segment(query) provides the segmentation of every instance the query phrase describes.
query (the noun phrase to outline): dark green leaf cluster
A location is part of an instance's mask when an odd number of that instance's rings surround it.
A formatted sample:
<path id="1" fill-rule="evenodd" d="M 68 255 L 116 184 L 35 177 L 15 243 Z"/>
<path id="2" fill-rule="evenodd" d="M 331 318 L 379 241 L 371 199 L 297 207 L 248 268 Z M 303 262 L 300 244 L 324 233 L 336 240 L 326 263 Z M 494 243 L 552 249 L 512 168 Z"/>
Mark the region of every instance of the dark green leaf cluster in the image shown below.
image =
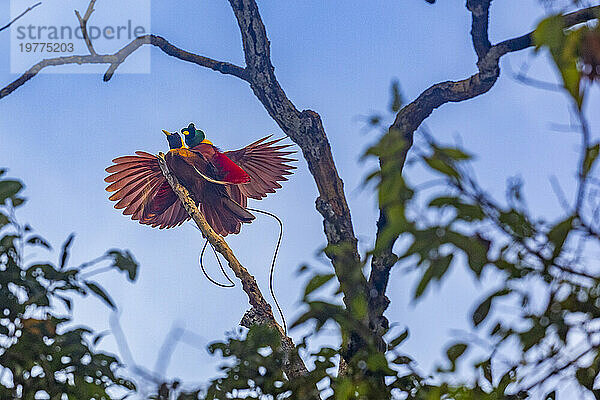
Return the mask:
<path id="1" fill-rule="evenodd" d="M 129 253 L 114 250 L 95 260 L 77 267 L 70 267 L 68 263 L 69 249 L 73 242 L 73 235 L 64 244 L 57 264 L 48 261 L 27 263 L 25 259 L 30 247 L 37 246 L 47 249 L 51 248 L 47 241 L 32 232 L 31 227 L 20 225 L 16 220 L 15 211 L 24 201 L 19 195 L 24 187 L 18 180 L 2 179 L 4 169 L 0 174 L 0 313 L 0 362 L 2 382 L 0 386 L 0 399 L 31 399 L 36 398 L 67 399 L 110 399 L 110 389 L 116 393 L 126 393 L 136 389 L 131 381 L 121 378 L 117 373 L 120 364 L 115 357 L 93 349 L 97 341 L 93 332 L 87 328 L 73 327 L 70 314 L 73 296 L 93 293 L 114 309 L 114 303 L 102 287 L 97 283 L 90 281 L 89 277 L 105 268 L 125 270 L 132 281 L 135 277 L 137 265 Z M 110 265 L 102 267 L 108 261 Z"/>

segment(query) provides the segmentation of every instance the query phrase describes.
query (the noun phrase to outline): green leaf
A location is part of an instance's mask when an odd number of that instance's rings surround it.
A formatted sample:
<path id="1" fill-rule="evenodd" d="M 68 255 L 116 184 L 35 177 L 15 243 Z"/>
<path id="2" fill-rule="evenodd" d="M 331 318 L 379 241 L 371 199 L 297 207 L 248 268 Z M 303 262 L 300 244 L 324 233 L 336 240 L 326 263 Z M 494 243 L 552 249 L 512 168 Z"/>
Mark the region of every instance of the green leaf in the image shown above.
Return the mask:
<path id="1" fill-rule="evenodd" d="M 354 385 L 350 379 L 346 378 L 342 378 L 335 386 L 335 400 L 346 400 L 354 398 L 354 392 L 355 390 Z"/>
<path id="2" fill-rule="evenodd" d="M 384 354 L 380 353 L 373 353 L 368 356 L 367 360 L 367 364 L 369 371 L 376 372 L 382 372 L 388 375 L 395 375 L 394 371 L 389 368 L 388 360 L 386 358 Z"/>
<path id="3" fill-rule="evenodd" d="M 596 375 L 594 368 L 590 367 L 581 367 L 583 368 L 578 368 L 575 374 L 577 380 L 581 385 L 590 390 L 594 390 L 593 389 L 594 382 Z"/>
<path id="4" fill-rule="evenodd" d="M 462 150 L 457 148 L 449 147 L 439 147 L 435 150 L 441 153 L 447 157 L 456 161 L 472 160 L 472 155 L 468 154 Z"/>
<path id="5" fill-rule="evenodd" d="M 565 25 L 563 16 L 559 14 L 548 17 L 540 22 L 533 33 L 533 38 L 536 49 L 546 46 L 552 49 L 557 49 L 561 47 L 564 41 L 564 29 Z"/>
<path id="6" fill-rule="evenodd" d="M 467 344 L 463 343 L 457 343 L 448 348 L 446 352 L 448 358 L 451 362 L 455 362 L 460 356 L 462 356 L 467 349 L 468 348 Z"/>
<path id="7" fill-rule="evenodd" d="M 425 158 L 425 162 L 433 169 L 447 176 L 452 177 L 458 179 L 460 175 L 459 175 L 458 171 L 451 166 L 447 163 L 438 158 Z"/>
<path id="8" fill-rule="evenodd" d="M 456 370 L 456 363 L 459 358 L 464 354 L 468 347 L 468 345 L 464 343 L 456 343 L 448 348 L 446 352 L 447 357 L 451 364 L 450 368 L 445 370 L 438 370 L 441 372 L 452 372 Z"/>
<path id="9" fill-rule="evenodd" d="M 472 316 L 472 319 L 474 326 L 477 326 L 483 322 L 489 313 L 491 308 L 492 302 L 495 297 L 503 296 L 508 294 L 511 292 L 507 289 L 502 289 L 495 292 L 490 295 L 477 307 Z"/>
<path id="10" fill-rule="evenodd" d="M 430 260 L 430 264 L 423 275 L 415 291 L 414 299 L 421 297 L 427 287 L 432 279 L 440 280 L 447 271 L 450 265 L 453 258 L 453 254 L 448 254 L 448 255 L 437 258 Z"/>
<path id="11" fill-rule="evenodd" d="M 105 254 L 113 259 L 113 266 L 121 271 L 128 273 L 128 278 L 132 283 L 136 278 L 139 265 L 132 255 L 129 251 L 123 251 L 115 249 L 111 249 Z"/>
<path id="12" fill-rule="evenodd" d="M 12 204 L 14 208 L 18 207 L 23 204 L 26 200 L 23 198 L 17 197 L 13 197 L 12 200 Z"/>
<path id="13" fill-rule="evenodd" d="M 433 277 L 433 273 L 431 265 L 425 272 L 422 277 L 418 284 L 414 294 L 414 299 L 417 299 L 422 296 L 422 295 Z"/>
<path id="14" fill-rule="evenodd" d="M 447 271 L 450 265 L 453 258 L 453 254 L 448 254 L 448 255 L 432 259 L 431 264 L 433 268 L 434 278 L 439 281 Z"/>
<path id="15" fill-rule="evenodd" d="M 533 227 L 525 215 L 517 210 L 513 209 L 505 212 L 501 212 L 499 218 L 500 222 L 504 224 L 516 235 L 520 237 L 531 237 L 535 232 Z"/>
<path id="16" fill-rule="evenodd" d="M 430 206 L 428 207 L 436 207 L 440 208 L 448 206 L 453 206 L 454 208 L 459 201 L 460 201 L 458 197 L 448 196 L 441 196 L 431 200 L 428 205 Z"/>
<path id="17" fill-rule="evenodd" d="M 465 203 L 457 197 L 447 196 L 441 196 L 431 200 L 429 204 L 430 207 L 437 207 L 441 208 L 446 207 L 453 207 L 456 211 L 456 218 L 469 222 L 482 220 L 485 218 L 485 214 L 480 204 L 471 204 Z"/>
<path id="18" fill-rule="evenodd" d="M 492 298 L 488 297 L 477 307 L 472 316 L 472 319 L 474 326 L 478 326 L 487 316 L 490 310 L 492 302 Z"/>
<path id="19" fill-rule="evenodd" d="M 493 375 L 491 365 L 491 359 L 488 359 L 483 362 L 479 365 L 481 366 L 484 377 L 489 383 L 493 385 Z"/>
<path id="20" fill-rule="evenodd" d="M 581 74 L 577 65 L 579 58 L 578 49 L 582 34 L 582 29 L 572 30 L 565 32 L 565 24 L 562 15 L 554 15 L 542 21 L 533 33 L 533 37 L 536 48 L 547 47 L 551 54 L 555 64 L 561 75 L 564 87 L 575 101 L 578 107 L 581 108 L 583 101 L 583 94 L 581 91 Z"/>
<path id="21" fill-rule="evenodd" d="M 22 190 L 23 186 L 22 183 L 16 180 L 4 180 L 0 182 L 0 204 L 4 204 L 6 200 L 13 197 Z"/>
<path id="22" fill-rule="evenodd" d="M 0 228 L 4 227 L 6 225 L 11 221 L 9 219 L 5 214 L 1 213 L 0 213 Z"/>
<path id="23" fill-rule="evenodd" d="M 586 150 L 585 158 L 582 169 L 582 173 L 584 177 L 588 175 L 594 164 L 600 152 L 600 142 L 590 146 Z"/>
<path id="24" fill-rule="evenodd" d="M 392 361 L 394 364 L 403 365 L 409 364 L 413 362 L 413 361 L 410 357 L 403 355 L 401 355 L 397 357 Z"/>
<path id="25" fill-rule="evenodd" d="M 564 86 L 575 101 L 580 110 L 583 102 L 583 94 L 581 88 L 581 72 L 578 67 L 579 56 L 578 51 L 579 44 L 581 40 L 582 29 L 571 31 L 566 35 L 565 45 L 560 54 L 558 60 L 555 59 L 557 65 L 562 75 Z"/>
<path id="26" fill-rule="evenodd" d="M 27 243 L 32 245 L 39 246 L 43 247 L 50 250 L 51 248 L 50 244 L 43 238 L 40 236 L 35 235 L 27 239 Z"/>
<path id="27" fill-rule="evenodd" d="M 111 309 L 116 310 L 116 306 L 114 302 L 104 290 L 100 286 L 95 283 L 89 281 L 85 281 L 84 283 L 87 287 L 107 304 Z"/>
<path id="28" fill-rule="evenodd" d="M 400 86 L 398 80 L 394 80 L 392 83 L 391 90 L 391 94 L 392 100 L 390 106 L 391 111 L 395 113 L 396 113 L 400 110 L 403 105 L 403 98 L 400 90 Z"/>
<path id="29" fill-rule="evenodd" d="M 389 345 L 391 348 L 395 348 L 396 347 L 406 340 L 409 336 L 409 331 L 407 327 L 401 334 L 391 341 Z"/>
<path id="30" fill-rule="evenodd" d="M 556 400 L 556 391 L 554 390 L 544 396 L 544 400 Z"/>
<path id="31" fill-rule="evenodd" d="M 539 321 L 535 321 L 532 325 L 531 328 L 518 334 L 521 342 L 523 351 L 527 352 L 531 348 L 539 343 L 545 338 L 546 334 L 546 327 L 540 325 Z"/>
<path id="32" fill-rule="evenodd" d="M 455 246 L 463 251 L 467 257 L 470 269 L 479 277 L 483 270 L 484 266 L 490 262 L 487 256 L 487 254 L 491 245 L 490 241 L 477 234 L 472 237 L 468 237 L 458 232 L 453 231 L 449 231 L 446 235 L 447 240 Z"/>
<path id="33" fill-rule="evenodd" d="M 553 258 L 556 258 L 560 253 L 566 240 L 568 235 L 571 231 L 574 218 L 573 216 L 569 216 L 569 217 L 562 221 L 556 224 L 549 232 L 547 236 L 549 241 L 553 246 Z"/>
<path id="34" fill-rule="evenodd" d="M 317 275 L 313 276 L 306 286 L 304 295 L 305 297 L 325 284 L 331 280 L 335 275 L 333 274 L 326 274 L 322 275 Z"/>

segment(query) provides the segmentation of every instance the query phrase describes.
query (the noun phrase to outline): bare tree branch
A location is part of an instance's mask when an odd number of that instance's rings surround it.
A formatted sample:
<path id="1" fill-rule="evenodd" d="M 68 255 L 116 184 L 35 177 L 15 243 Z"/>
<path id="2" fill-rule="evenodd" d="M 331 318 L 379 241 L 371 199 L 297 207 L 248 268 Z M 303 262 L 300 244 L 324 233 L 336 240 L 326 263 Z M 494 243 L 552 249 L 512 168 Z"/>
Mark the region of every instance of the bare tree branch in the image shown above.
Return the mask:
<path id="1" fill-rule="evenodd" d="M 79 22 L 82 32 L 83 37 L 87 47 L 91 55 L 97 55 L 90 38 L 87 28 L 87 23 L 90 17 L 94 10 L 94 5 L 97 0 L 91 0 L 86 11 L 83 18 L 80 15 L 79 11 L 75 10 L 75 13 Z"/>
<path id="2" fill-rule="evenodd" d="M 152 35 L 146 35 L 138 38 L 122 49 L 116 54 L 117 60 L 113 62 L 107 71 L 104 77 L 104 81 L 109 81 L 120 64 L 124 62 L 127 57 L 141 46 L 145 44 L 150 44 L 159 48 L 166 54 L 173 57 L 208 68 L 226 75 L 232 75 L 246 81 L 248 80 L 247 73 L 245 68 L 226 62 L 220 61 L 185 51 L 173 45 L 160 36 Z"/>
<path id="3" fill-rule="evenodd" d="M 119 65 L 125 61 L 127 57 L 144 44 L 150 44 L 159 48 L 166 54 L 179 59 L 229 75 L 235 76 L 246 81 L 246 72 L 244 68 L 225 62 L 219 61 L 206 57 L 185 51 L 173 45 L 163 38 L 155 35 L 145 35 L 137 38 L 121 49 L 114 54 L 94 55 L 80 55 L 52 58 L 43 60 L 33 66 L 17 79 L 2 89 L 0 91 L 0 99 L 8 95 L 37 75 L 43 69 L 50 66 L 56 66 L 72 64 L 110 64 L 109 68 L 104 76 L 104 80 L 107 81 L 111 79 Z"/>
<path id="4" fill-rule="evenodd" d="M 288 355 L 288 359 L 283 368 L 289 380 L 307 374 L 308 371 L 293 342 L 285 333 L 283 329 L 274 318 L 270 304 L 265 300 L 255 279 L 240 263 L 222 236 L 218 235 L 208 223 L 191 198 L 186 188 L 179 183 L 176 178 L 169 170 L 163 154 L 159 153 L 158 160 L 162 172 L 190 216 L 210 243 L 226 260 L 237 278 L 242 282 L 242 286 L 248 297 L 252 310 L 251 314 L 256 316 L 251 322 L 247 312 L 242 322 L 247 327 L 251 326 L 250 322 L 267 324 L 275 328 L 280 334 L 282 341 L 282 348 Z"/>
<path id="5" fill-rule="evenodd" d="M 29 7 L 24 11 L 8 23 L 2 27 L 0 27 L 0 31 L 2 31 L 10 27 L 11 25 L 22 17 L 29 12 L 38 6 L 42 4 L 42 2 L 39 2 Z"/>
<path id="6" fill-rule="evenodd" d="M 403 167 L 408 152 L 413 143 L 413 134 L 425 119 L 437 108 L 449 102 L 459 102 L 480 96 L 491 89 L 500 75 L 499 61 L 501 57 L 509 53 L 519 51 L 533 46 L 533 32 L 516 38 L 509 39 L 492 46 L 489 45 L 488 32 L 488 23 L 490 0 L 467 0 L 467 8 L 472 12 L 472 38 L 474 47 L 478 57 L 478 72 L 464 80 L 441 82 L 430 87 L 423 92 L 412 102 L 401 109 L 397 114 L 389 133 L 406 144 L 400 160 L 394 160 Z M 372 328 L 380 332 L 387 328 L 388 322 L 383 314 L 389 304 L 389 299 L 385 296 L 391 268 L 396 262 L 391 245 L 374 255 L 369 280 L 370 294 L 370 317 Z M 565 15 L 563 20 L 566 28 L 598 18 L 600 5 L 576 11 Z M 386 222 L 385 211 L 381 209 L 378 224 L 378 238 Z M 386 160 L 380 159 L 380 165 L 385 164 Z"/>

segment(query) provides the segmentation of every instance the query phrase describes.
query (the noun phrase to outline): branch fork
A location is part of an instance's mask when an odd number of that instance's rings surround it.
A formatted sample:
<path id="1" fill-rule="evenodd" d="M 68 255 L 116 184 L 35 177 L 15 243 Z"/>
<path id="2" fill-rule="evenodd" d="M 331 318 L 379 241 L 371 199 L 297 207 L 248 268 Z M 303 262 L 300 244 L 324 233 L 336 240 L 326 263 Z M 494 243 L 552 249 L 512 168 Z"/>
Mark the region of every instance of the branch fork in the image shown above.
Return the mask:
<path id="1" fill-rule="evenodd" d="M 96 56 L 97 54 L 94 48 L 87 29 L 87 24 L 90 17 L 94 10 L 94 5 L 97 0 L 91 0 L 85 13 L 82 18 L 78 10 L 74 10 L 77 17 L 82 31 L 82 35 L 89 51 L 92 56 Z"/>

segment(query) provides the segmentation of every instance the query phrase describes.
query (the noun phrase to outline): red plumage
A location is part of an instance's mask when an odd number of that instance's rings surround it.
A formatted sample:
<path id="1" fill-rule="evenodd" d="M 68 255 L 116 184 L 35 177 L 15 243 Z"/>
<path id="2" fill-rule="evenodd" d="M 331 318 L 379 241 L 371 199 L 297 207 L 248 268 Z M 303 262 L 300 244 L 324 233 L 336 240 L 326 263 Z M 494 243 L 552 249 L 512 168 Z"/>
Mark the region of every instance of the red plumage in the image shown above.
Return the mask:
<path id="1" fill-rule="evenodd" d="M 167 166 L 187 189 L 212 228 L 218 233 L 224 236 L 230 233 L 239 233 L 242 223 L 250 223 L 255 217 L 246 210 L 248 197 L 260 200 L 282 186 L 278 182 L 286 180 L 294 167 L 288 163 L 295 160 L 285 157 L 294 152 L 287 150 L 291 145 L 277 145 L 282 139 L 268 141 L 269 135 L 239 150 L 221 153 L 214 145 L 202 143 L 190 149 L 186 148 L 172 149 L 166 155 Z M 125 156 L 116 158 L 106 170 L 110 174 L 105 180 L 109 185 L 106 190 L 114 193 L 108 198 L 112 201 L 117 201 L 115 208 L 124 209 L 123 214 L 127 215 L 143 224 L 162 229 L 177 226 L 188 220 L 189 216 L 161 172 L 156 156 L 145 152 L 138 151 L 135 156 Z"/>

